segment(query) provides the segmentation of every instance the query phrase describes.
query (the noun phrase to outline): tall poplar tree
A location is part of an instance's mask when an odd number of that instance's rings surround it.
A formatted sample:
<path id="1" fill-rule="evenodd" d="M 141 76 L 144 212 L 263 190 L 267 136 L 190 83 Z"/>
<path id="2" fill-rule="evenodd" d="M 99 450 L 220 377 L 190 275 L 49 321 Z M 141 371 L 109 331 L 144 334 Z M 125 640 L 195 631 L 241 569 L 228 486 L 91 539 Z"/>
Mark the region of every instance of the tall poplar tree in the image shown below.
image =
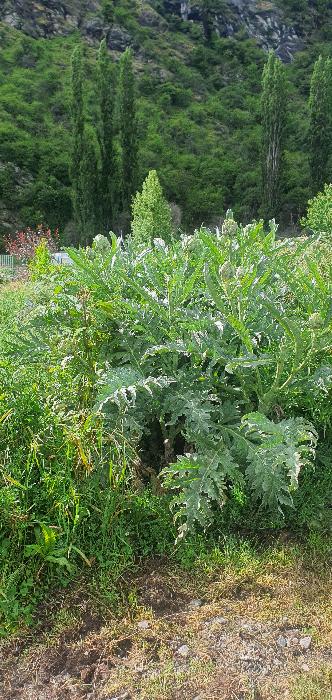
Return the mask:
<path id="1" fill-rule="evenodd" d="M 117 169 L 114 142 L 114 73 L 106 45 L 106 40 L 102 40 L 100 47 L 98 57 L 99 102 L 100 111 L 99 116 L 100 120 L 98 132 L 101 158 L 100 199 L 101 221 L 101 225 L 104 232 L 108 233 L 112 227 L 114 219 L 116 207 L 116 192 L 118 184 Z"/>
<path id="2" fill-rule="evenodd" d="M 98 145 L 95 132 L 91 125 L 87 125 L 85 129 L 82 155 L 81 170 L 82 192 L 84 193 L 84 200 L 82 210 L 82 218 L 81 241 L 84 245 L 90 243 L 96 234 L 100 233 L 100 169 L 99 162 Z"/>
<path id="3" fill-rule="evenodd" d="M 82 155 L 84 148 L 84 109 L 83 86 L 83 56 L 82 47 L 78 45 L 73 52 L 71 66 L 71 105 L 72 127 L 72 147 L 71 170 L 72 194 L 74 217 L 80 234 L 83 226 L 83 207 L 84 195 L 82 187 L 81 168 Z"/>
<path id="4" fill-rule="evenodd" d="M 135 79 L 133 69 L 133 58 L 131 49 L 127 49 L 122 56 L 120 60 L 119 89 L 119 107 L 120 129 L 120 137 L 122 149 L 122 166 L 121 179 L 122 209 L 124 214 L 128 215 L 130 211 L 132 199 L 137 190 L 138 182 L 138 138 L 137 121 L 135 99 Z"/>
<path id="5" fill-rule="evenodd" d="M 286 90 L 285 69 L 279 58 L 271 51 L 263 72 L 261 105 L 262 127 L 262 214 L 264 218 L 269 219 L 277 216 L 280 202 L 282 175 L 282 164 L 285 135 L 286 115 Z"/>
<path id="6" fill-rule="evenodd" d="M 312 189 L 314 194 L 321 190 L 328 179 L 328 158 L 331 151 L 331 89 L 332 63 L 331 59 L 323 59 L 321 55 L 315 64 L 312 76 L 309 103 L 310 120 L 309 125 L 309 159 Z"/>
<path id="7" fill-rule="evenodd" d="M 73 52 L 72 61 L 72 73 L 71 77 L 72 97 L 71 111 L 72 117 L 72 155 L 71 166 L 72 198 L 75 222 L 78 230 L 78 243 L 85 245 L 92 239 L 98 230 L 98 216 L 97 212 L 99 207 L 98 180 L 98 158 L 93 130 L 86 128 L 86 123 L 84 99 L 84 76 L 82 47 L 78 46 Z"/>

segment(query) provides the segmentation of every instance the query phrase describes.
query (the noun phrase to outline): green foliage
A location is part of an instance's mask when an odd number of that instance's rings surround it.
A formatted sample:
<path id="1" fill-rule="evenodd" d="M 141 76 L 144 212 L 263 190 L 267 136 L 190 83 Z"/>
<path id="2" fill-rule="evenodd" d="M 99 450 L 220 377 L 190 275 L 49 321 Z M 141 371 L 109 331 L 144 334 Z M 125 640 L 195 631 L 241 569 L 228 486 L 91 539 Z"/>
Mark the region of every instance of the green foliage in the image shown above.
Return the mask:
<path id="1" fill-rule="evenodd" d="M 100 189 L 101 209 L 101 222 L 103 231 L 108 233 L 113 225 L 119 182 L 115 152 L 114 103 L 114 95 L 115 91 L 114 76 L 105 39 L 100 46 L 98 58 L 99 96 L 100 120 L 99 139 L 101 158 Z"/>
<path id="2" fill-rule="evenodd" d="M 172 233 L 172 221 L 170 208 L 163 194 L 157 173 L 155 170 L 149 172 L 147 177 L 143 184 L 142 192 L 137 194 L 133 201 L 132 214 L 132 222 L 131 226 L 134 239 L 137 243 L 151 244 L 154 238 L 161 238 L 167 242 L 171 241 Z"/>
<path id="3" fill-rule="evenodd" d="M 75 219 L 77 225 L 79 242 L 86 245 L 97 231 L 99 226 L 99 212 L 100 208 L 99 197 L 99 160 L 95 135 L 91 127 L 87 128 L 84 100 L 84 75 L 82 46 L 77 46 L 72 57 L 72 68 L 71 81 L 72 99 L 71 103 L 72 115 L 73 145 L 71 171 L 73 198 L 73 204 Z M 105 186 L 108 186 L 108 177 Z"/>
<path id="4" fill-rule="evenodd" d="M 275 217 L 279 208 L 281 191 L 282 164 L 286 118 L 286 88 L 284 67 L 275 54 L 271 51 L 263 73 L 261 108 L 262 116 L 262 175 L 263 181 L 262 200 L 262 215 L 267 219 Z"/>
<path id="5" fill-rule="evenodd" d="M 261 206 L 261 162 L 260 105 L 261 73 L 267 54 L 254 43 L 241 35 L 230 38 L 218 38 L 215 31 L 209 44 L 205 40 L 199 22 L 188 23 L 172 17 L 161 6 L 155 7 L 169 23 L 168 29 L 161 18 L 162 28 L 142 27 L 137 20 L 140 6 L 128 0 L 119 0 L 112 8 L 131 35 L 133 47 L 139 46 L 141 52 L 135 60 L 137 129 L 140 148 L 139 166 L 133 195 L 149 169 L 156 169 L 160 176 L 167 200 L 178 204 L 183 212 L 182 225 L 187 230 L 204 222 L 209 226 L 218 223 L 230 205 L 241 220 L 248 221 L 257 216 Z M 72 218 L 71 187 L 69 172 L 72 149 L 70 67 L 71 55 L 78 42 L 77 34 L 45 40 L 31 38 L 1 23 L 0 100 L 0 160 L 11 173 L 1 197 L 15 227 L 37 226 L 43 220 L 63 232 Z M 295 9 L 292 1 L 280 3 L 288 19 L 297 25 L 304 13 L 305 47 L 286 68 L 288 83 L 288 122 L 285 136 L 284 183 L 278 216 L 283 226 L 294 226 L 303 214 L 309 197 L 313 195 L 309 167 L 308 130 L 309 124 L 307 106 L 310 73 L 320 52 L 326 58 L 331 52 L 331 38 L 328 34 L 330 9 L 320 29 L 316 21 L 318 14 L 312 4 L 307 12 Z M 86 71 L 85 94 L 86 123 L 90 125 L 99 122 L 97 47 L 84 46 Z M 116 110 L 115 129 L 115 151 L 120 156 L 119 116 Z M 123 228 L 121 217 L 116 216 L 116 230 Z M 65 234 L 70 237 L 73 228 L 70 224 Z M 120 171 L 115 180 L 121 185 Z"/>
<path id="6" fill-rule="evenodd" d="M 321 55 L 315 64 L 311 82 L 309 106 L 310 112 L 309 132 L 310 152 L 310 168 L 312 185 L 315 192 L 321 189 L 328 180 L 329 173 L 329 154 L 331 154 L 331 148 L 330 144 L 332 131 L 331 132 L 332 122 L 331 118 L 332 100 L 332 60 L 328 59 L 324 60 Z"/>
<path id="7" fill-rule="evenodd" d="M 328 185 L 326 184 L 323 192 L 321 192 L 313 199 L 309 201 L 307 215 L 302 221 L 302 225 L 308 227 L 314 232 L 326 234 L 329 236 L 332 234 L 332 185 Z"/>
<path id="8" fill-rule="evenodd" d="M 44 564 L 52 564 L 56 566 L 65 567 L 70 572 L 72 568 L 67 557 L 67 548 L 59 547 L 57 533 L 55 529 L 41 522 L 38 527 L 35 528 L 36 543 L 32 544 L 26 545 L 25 550 L 25 557 L 37 557 L 41 559 Z"/>
<path id="9" fill-rule="evenodd" d="M 72 92 L 72 114 L 73 144 L 71 170 L 71 176 L 73 196 L 73 206 L 75 218 L 80 230 L 80 235 L 84 234 L 84 213 L 85 195 L 84 186 L 82 180 L 82 157 L 84 150 L 84 112 L 83 89 L 84 84 L 83 67 L 83 53 L 80 45 L 75 50 L 72 57 L 72 74 L 71 78 Z"/>
<path id="10" fill-rule="evenodd" d="M 196 4 L 200 10 L 201 14 L 205 38 L 207 42 L 211 42 L 213 36 L 214 24 L 214 19 L 217 13 L 223 13 L 227 12 L 227 5 L 225 0 L 196 0 Z"/>
<path id="11" fill-rule="evenodd" d="M 309 458 L 315 454 L 315 449 L 318 437 L 312 425 L 306 421 L 299 418 L 283 420 L 276 424 L 260 414 L 256 413 L 245 416 L 244 425 L 246 432 L 246 439 L 250 436 L 251 445 L 248 449 L 248 463 L 247 474 L 254 490 L 263 494 L 263 503 L 273 504 L 277 502 L 279 506 L 292 505 L 292 492 L 297 489 L 300 471 L 305 465 L 310 463 Z"/>
<path id="12" fill-rule="evenodd" d="M 46 239 L 42 238 L 40 242 L 37 246 L 35 250 L 34 256 L 29 263 L 29 269 L 32 281 L 35 281 L 43 276 L 48 275 L 52 272 L 54 267 L 51 260 L 51 255 Z"/>
<path id="13" fill-rule="evenodd" d="M 306 677 L 298 678 L 294 683 L 292 695 L 293 700 L 330 700 L 332 689 L 332 674 L 330 668 L 327 666 L 322 668 L 319 668 Z"/>
<path id="14" fill-rule="evenodd" d="M 122 150 L 122 163 L 121 182 L 122 202 L 123 210 L 127 215 L 130 210 L 132 198 L 136 191 L 138 182 L 138 138 L 136 108 L 135 81 L 133 69 L 133 56 L 131 50 L 127 49 L 122 56 L 120 60 L 119 87 L 120 138 Z"/>
<path id="15" fill-rule="evenodd" d="M 102 11 L 104 20 L 109 24 L 112 24 L 114 19 L 114 1 L 112 0 L 102 0 Z"/>
<path id="16" fill-rule="evenodd" d="M 220 235 L 204 229 L 166 244 L 159 236 L 144 247 L 132 239 L 123 246 L 118 239 L 98 236 L 87 250 L 68 249 L 73 265 L 55 267 L 51 275 L 42 275 L 20 292 L 4 291 L 0 297 L 0 506 L 0 554 L 7 563 L 3 571 L 2 628 L 14 627 L 22 614 L 28 620 L 42 581 L 67 582 L 79 568 L 95 563 L 102 570 L 111 570 L 116 579 L 138 556 L 172 551 L 175 533 L 168 507 L 172 508 L 179 539 L 207 529 L 214 521 L 219 532 L 250 525 L 254 531 L 266 527 L 316 528 L 326 530 L 331 526 L 328 507 L 331 497 L 331 365 L 332 333 L 330 306 L 332 280 L 323 245 L 315 239 L 277 241 L 275 226 L 266 233 L 261 222 L 239 227 L 230 212 Z"/>

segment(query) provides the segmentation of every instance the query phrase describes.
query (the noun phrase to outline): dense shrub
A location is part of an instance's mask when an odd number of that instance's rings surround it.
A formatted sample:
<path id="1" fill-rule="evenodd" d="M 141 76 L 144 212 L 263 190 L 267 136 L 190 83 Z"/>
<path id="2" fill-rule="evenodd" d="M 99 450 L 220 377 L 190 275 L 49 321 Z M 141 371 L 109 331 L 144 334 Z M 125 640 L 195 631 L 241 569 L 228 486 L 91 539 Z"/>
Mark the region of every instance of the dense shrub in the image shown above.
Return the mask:
<path id="1" fill-rule="evenodd" d="M 135 197 L 133 202 L 132 213 L 133 217 L 131 226 L 134 240 L 139 243 L 145 243 L 149 244 L 155 238 L 161 238 L 168 242 L 171 238 L 172 234 L 172 220 L 171 209 L 164 196 L 162 190 L 157 173 L 154 169 L 148 175 L 143 185 L 142 192 L 138 192 Z"/>
<path id="2" fill-rule="evenodd" d="M 14 257 L 21 262 L 27 262 L 33 258 L 38 248 L 44 240 L 45 246 L 51 252 L 56 252 L 59 247 L 59 234 L 57 229 L 52 233 L 50 229 L 41 225 L 35 230 L 29 228 L 16 232 L 15 236 L 5 238 L 5 246 L 6 252 Z"/>
<path id="3" fill-rule="evenodd" d="M 306 217 L 302 222 L 303 226 L 308 228 L 317 233 L 322 233 L 330 236 L 332 233 L 332 184 L 326 184 L 323 192 L 321 192 L 313 199 L 309 201 L 308 209 Z"/>
<path id="4" fill-rule="evenodd" d="M 30 615 L 35 576 L 65 581 L 78 565 L 111 568 L 116 576 L 139 555 L 171 551 L 175 533 L 168 506 L 172 508 L 179 537 L 207 528 L 214 520 L 218 529 L 278 527 L 330 527 L 331 483 L 331 395 L 332 385 L 331 266 L 326 264 L 324 247 L 314 238 L 277 241 L 275 227 L 266 233 L 261 223 L 238 227 L 230 213 L 220 235 L 204 229 L 167 244 L 160 238 L 147 245 L 99 237 L 87 250 L 68 250 L 74 265 L 42 271 L 13 304 L 9 291 L 0 298 L 0 417 L 0 546 L 5 596 L 0 602 L 5 625 L 13 625 L 27 604 L 26 615 Z"/>

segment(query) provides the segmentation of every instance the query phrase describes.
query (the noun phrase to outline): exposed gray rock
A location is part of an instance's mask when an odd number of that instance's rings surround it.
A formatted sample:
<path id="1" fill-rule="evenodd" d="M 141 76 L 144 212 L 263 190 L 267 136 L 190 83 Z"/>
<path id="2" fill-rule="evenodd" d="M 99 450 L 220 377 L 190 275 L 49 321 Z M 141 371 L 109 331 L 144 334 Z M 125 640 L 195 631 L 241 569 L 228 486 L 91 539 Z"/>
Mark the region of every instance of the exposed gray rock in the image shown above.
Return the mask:
<path id="1" fill-rule="evenodd" d="M 186 21 L 189 19 L 189 15 L 191 8 L 190 3 L 188 0 L 184 0 L 186 1 L 180 2 L 180 10 L 182 19 Z"/>
<path id="2" fill-rule="evenodd" d="M 114 26 L 109 28 L 106 34 L 106 38 L 108 47 L 112 50 L 124 52 L 127 47 L 131 46 L 132 42 L 132 38 L 130 34 L 126 30 L 118 26 Z"/>
<path id="3" fill-rule="evenodd" d="M 286 62 L 291 61 L 294 53 L 303 47 L 303 41 L 297 30 L 286 22 L 285 15 L 281 8 L 274 3 L 267 0 L 263 3 L 258 0 L 227 0 L 225 11 L 221 13 L 217 13 L 213 19 L 214 28 L 219 37 L 230 37 L 241 30 L 245 30 L 249 38 L 254 38 L 260 46 L 266 50 L 274 49 L 279 57 Z M 172 0 L 165 0 L 164 4 L 166 9 L 172 13 L 176 12 L 185 21 L 202 21 L 201 10 L 195 0 L 183 2 Z"/>
<path id="4" fill-rule="evenodd" d="M 66 35 L 78 27 L 82 18 L 82 5 L 86 5 L 87 10 L 96 10 L 96 3 L 91 0 L 91 2 L 81 3 L 81 8 L 79 2 L 69 2 L 65 0 L 58 2 L 54 0 L 43 0 L 43 2 L 20 0 L 5 0 L 4 6 L 0 8 L 0 18 L 9 25 L 26 33 L 35 38 L 42 37 L 46 38 L 58 35 Z"/>
<path id="5" fill-rule="evenodd" d="M 299 643 L 300 643 L 301 648 L 305 651 L 309 650 L 310 647 L 312 642 L 312 637 L 310 636 L 306 636 L 302 638 L 301 638 Z"/>
<path id="6" fill-rule="evenodd" d="M 189 604 L 189 608 L 194 609 L 192 610 L 202 607 L 203 603 L 202 600 L 198 599 L 193 599 L 195 600 L 191 600 Z"/>
<path id="7" fill-rule="evenodd" d="M 218 16 L 217 21 L 217 27 L 222 36 L 228 36 L 233 34 L 241 29 L 245 29 L 249 38 L 254 38 L 261 47 L 266 50 L 274 49 L 279 57 L 285 62 L 291 61 L 294 53 L 302 48 L 303 44 L 302 40 L 293 27 L 287 25 L 282 11 L 272 2 L 267 2 L 261 3 L 256 0 L 228 0 L 229 5 L 233 10 L 233 14 L 230 18 Z"/>
<path id="8" fill-rule="evenodd" d="M 165 19 L 155 10 L 147 5 L 144 5 L 140 10 L 138 16 L 138 21 L 141 26 L 155 28 L 161 31 L 167 29 L 167 23 Z"/>
<path id="9" fill-rule="evenodd" d="M 115 25 L 110 27 L 104 23 L 101 13 L 101 0 L 63 0 L 59 2 L 52 0 L 29 1 L 23 0 L 5 0 L 4 6 L 0 1 L 0 19 L 10 26 L 20 30 L 35 38 L 51 38 L 57 36 L 65 36 L 79 29 L 89 42 L 97 44 L 103 36 L 108 35 L 108 41 L 115 50 L 123 51 L 131 44 L 132 40 L 130 34 L 122 28 Z M 159 16 L 155 11 L 151 10 L 151 14 Z M 165 21 L 160 17 L 161 22 Z"/>
<path id="10" fill-rule="evenodd" d="M 185 658 L 187 658 L 190 652 L 190 650 L 188 646 L 187 645 L 183 645 L 177 649 L 177 654 L 182 657 Z"/>
<path id="11" fill-rule="evenodd" d="M 0 176 L 6 170 L 10 175 L 11 182 L 12 182 L 15 189 L 20 192 L 27 186 L 33 182 L 33 178 L 27 169 L 20 168 L 13 163 L 0 161 Z"/>
<path id="12" fill-rule="evenodd" d="M 139 629 L 144 630 L 148 629 L 150 626 L 150 622 L 146 620 L 143 620 L 137 623 L 139 624 L 137 625 Z"/>
<path id="13" fill-rule="evenodd" d="M 277 640 L 277 644 L 280 648 L 284 648 L 287 647 L 288 643 L 288 639 L 282 636 L 278 636 L 280 637 Z"/>
<path id="14" fill-rule="evenodd" d="M 85 21 L 82 26 L 83 33 L 87 34 L 87 37 L 95 41 L 99 41 L 103 38 L 104 34 L 104 23 L 100 17 L 96 16 Z"/>
<path id="15" fill-rule="evenodd" d="M 216 616 L 212 618 L 211 618 L 204 623 L 207 625 L 226 625 L 228 621 L 227 619 L 221 616 Z"/>
<path id="16" fill-rule="evenodd" d="M 59 35 L 67 35 L 78 29 L 92 43 L 98 43 L 103 36 L 107 34 L 109 46 L 119 51 L 125 50 L 133 42 L 130 34 L 123 28 L 116 25 L 109 27 L 103 22 L 101 12 L 101 0 L 63 0 L 59 2 L 55 0 L 1 0 L 0 5 L 0 19 L 12 27 L 19 29 L 33 37 L 42 37 L 46 38 Z M 241 30 L 246 32 L 248 37 L 256 39 L 257 43 L 266 50 L 274 49 L 283 61 L 290 61 L 294 53 L 303 47 L 303 41 L 296 29 L 287 23 L 282 9 L 273 2 L 267 0 L 263 3 L 258 0 L 226 0 L 225 11 L 216 14 L 213 19 L 214 28 L 219 37 L 229 37 Z M 155 10 L 153 1 L 139 5 L 138 21 L 141 25 L 163 31 L 167 26 L 167 13 L 171 14 L 175 13 L 185 21 L 202 22 L 201 9 L 195 0 L 164 0 L 165 17 Z"/>

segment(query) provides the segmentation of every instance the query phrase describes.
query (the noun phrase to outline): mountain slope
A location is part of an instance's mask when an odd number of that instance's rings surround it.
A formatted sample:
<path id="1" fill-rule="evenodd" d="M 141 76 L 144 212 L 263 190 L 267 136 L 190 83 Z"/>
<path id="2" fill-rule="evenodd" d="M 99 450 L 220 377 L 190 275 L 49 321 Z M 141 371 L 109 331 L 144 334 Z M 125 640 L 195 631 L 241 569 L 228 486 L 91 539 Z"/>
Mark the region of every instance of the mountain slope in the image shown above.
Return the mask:
<path id="1" fill-rule="evenodd" d="M 104 35 L 115 61 L 128 44 L 133 47 L 138 81 L 141 148 L 141 178 L 152 166 L 158 169 L 169 199 L 179 205 L 183 213 L 182 226 L 216 221 L 230 205 L 244 220 L 258 215 L 260 203 L 259 132 L 259 100 L 261 73 L 268 48 L 273 48 L 288 65 L 291 115 L 286 157 L 287 172 L 282 217 L 286 225 L 301 212 L 310 193 L 306 152 L 306 102 L 312 64 L 319 53 L 330 54 L 331 44 L 327 21 L 320 28 L 321 10 L 311 2 L 259 2 L 255 0 L 212 0 L 185 2 L 155 0 L 150 2 L 130 0 L 42 1 L 6 0 L 0 12 L 0 234 L 12 231 L 15 226 L 33 224 L 40 220 L 66 228 L 71 218 L 70 184 L 68 170 L 70 147 L 69 114 L 69 63 L 73 47 L 84 37 L 88 72 L 87 97 L 92 124 L 94 120 L 95 104 L 93 88 L 96 48 Z"/>
<path id="2" fill-rule="evenodd" d="M 108 13 L 105 3 L 95 0 L 89 0 L 85 2 L 67 1 L 60 3 L 50 0 L 27 3 L 22 0 L 7 0 L 0 12 L 0 18 L 10 26 L 23 31 L 30 36 L 48 38 L 55 36 L 65 36 L 77 29 L 90 40 L 99 39 L 104 34 L 112 36 L 112 24 L 108 22 Z M 263 48 L 273 48 L 285 60 L 290 60 L 294 52 L 300 48 L 302 41 L 295 27 L 290 24 L 284 12 L 272 2 L 259 2 L 255 0 L 229 0 L 221 3 L 215 3 L 216 9 L 213 13 L 212 24 L 217 33 L 221 37 L 231 36 L 243 28 L 250 37 L 256 39 Z M 161 28 L 163 23 L 157 10 L 158 9 L 163 17 L 179 16 L 184 22 L 204 23 L 204 12 L 199 4 L 187 1 L 166 0 L 163 2 L 139 3 L 134 11 L 141 26 Z"/>

